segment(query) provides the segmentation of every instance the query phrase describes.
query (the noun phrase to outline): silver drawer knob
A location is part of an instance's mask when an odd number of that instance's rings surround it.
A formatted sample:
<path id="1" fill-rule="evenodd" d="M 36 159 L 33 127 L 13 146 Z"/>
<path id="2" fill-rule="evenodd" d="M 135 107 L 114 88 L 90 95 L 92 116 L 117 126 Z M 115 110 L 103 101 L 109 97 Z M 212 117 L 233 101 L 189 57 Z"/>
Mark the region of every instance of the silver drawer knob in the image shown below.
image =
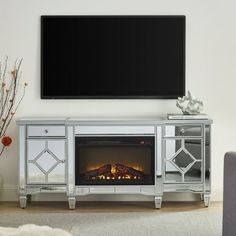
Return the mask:
<path id="1" fill-rule="evenodd" d="M 183 135 L 185 132 L 184 128 L 181 128 L 180 133 L 181 134 Z"/>
<path id="2" fill-rule="evenodd" d="M 60 161 L 62 162 L 60 163 L 65 163 L 65 159 Z"/>
<path id="3" fill-rule="evenodd" d="M 46 129 L 44 131 L 46 135 L 48 132 L 48 130 Z"/>

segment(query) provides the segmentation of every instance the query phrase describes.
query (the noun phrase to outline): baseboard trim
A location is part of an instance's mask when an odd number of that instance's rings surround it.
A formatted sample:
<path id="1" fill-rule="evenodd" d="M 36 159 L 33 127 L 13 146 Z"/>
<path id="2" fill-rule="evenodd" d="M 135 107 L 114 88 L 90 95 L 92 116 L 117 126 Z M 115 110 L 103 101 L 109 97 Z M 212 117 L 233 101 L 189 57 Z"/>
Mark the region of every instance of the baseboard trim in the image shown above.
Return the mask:
<path id="1" fill-rule="evenodd" d="M 17 190 L 18 190 L 17 186 L 13 186 L 9 185 L 10 186 L 5 186 L 1 188 L 0 189 L 0 201 L 17 201 L 18 199 L 18 195 Z"/>

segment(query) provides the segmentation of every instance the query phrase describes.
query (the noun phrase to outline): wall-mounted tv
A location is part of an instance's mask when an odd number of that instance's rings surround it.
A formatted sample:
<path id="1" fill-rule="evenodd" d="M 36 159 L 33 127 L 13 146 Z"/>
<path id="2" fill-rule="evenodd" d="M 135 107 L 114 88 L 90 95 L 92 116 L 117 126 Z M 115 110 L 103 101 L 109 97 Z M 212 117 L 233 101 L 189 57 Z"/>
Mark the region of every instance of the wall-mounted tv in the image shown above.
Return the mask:
<path id="1" fill-rule="evenodd" d="M 185 16 L 97 16 L 41 16 L 41 99 L 102 99 L 106 98 L 125 99 L 151 99 L 155 98 L 166 99 L 174 99 L 185 94 Z"/>

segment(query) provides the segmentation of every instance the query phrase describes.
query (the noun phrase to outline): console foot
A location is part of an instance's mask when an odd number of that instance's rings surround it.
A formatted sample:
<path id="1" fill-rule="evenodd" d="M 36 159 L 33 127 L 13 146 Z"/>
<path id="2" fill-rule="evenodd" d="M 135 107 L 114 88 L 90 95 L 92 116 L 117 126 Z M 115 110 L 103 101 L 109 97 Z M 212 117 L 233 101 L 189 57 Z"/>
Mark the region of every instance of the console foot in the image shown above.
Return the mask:
<path id="1" fill-rule="evenodd" d="M 76 202 L 76 198 L 74 197 L 68 197 L 69 209 L 73 210 L 74 209 L 75 209 Z"/>
<path id="2" fill-rule="evenodd" d="M 160 209 L 161 208 L 162 200 L 162 196 L 155 196 L 155 207 L 156 209 Z"/>
<path id="3" fill-rule="evenodd" d="M 25 209 L 27 204 L 27 196 L 19 196 L 19 200 L 20 208 Z"/>
<path id="4" fill-rule="evenodd" d="M 204 194 L 202 192 L 200 195 L 200 200 L 203 201 L 204 201 Z"/>
<path id="5" fill-rule="evenodd" d="M 208 194 L 204 194 L 204 203 L 205 207 L 208 207 L 210 202 L 210 195 Z"/>

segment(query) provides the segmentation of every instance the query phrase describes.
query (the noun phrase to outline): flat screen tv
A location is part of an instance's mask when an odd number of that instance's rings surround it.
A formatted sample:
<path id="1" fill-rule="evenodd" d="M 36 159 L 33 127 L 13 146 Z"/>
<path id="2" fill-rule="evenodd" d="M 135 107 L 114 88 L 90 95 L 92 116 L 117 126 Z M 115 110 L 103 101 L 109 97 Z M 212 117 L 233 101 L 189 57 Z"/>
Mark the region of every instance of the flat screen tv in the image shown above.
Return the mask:
<path id="1" fill-rule="evenodd" d="M 173 16 L 41 16 L 41 99 L 78 99 L 83 98 L 88 99 L 113 98 L 117 99 L 130 98 L 151 99 L 155 98 L 166 99 L 174 99 L 185 94 L 185 16 L 178 16 Z"/>

